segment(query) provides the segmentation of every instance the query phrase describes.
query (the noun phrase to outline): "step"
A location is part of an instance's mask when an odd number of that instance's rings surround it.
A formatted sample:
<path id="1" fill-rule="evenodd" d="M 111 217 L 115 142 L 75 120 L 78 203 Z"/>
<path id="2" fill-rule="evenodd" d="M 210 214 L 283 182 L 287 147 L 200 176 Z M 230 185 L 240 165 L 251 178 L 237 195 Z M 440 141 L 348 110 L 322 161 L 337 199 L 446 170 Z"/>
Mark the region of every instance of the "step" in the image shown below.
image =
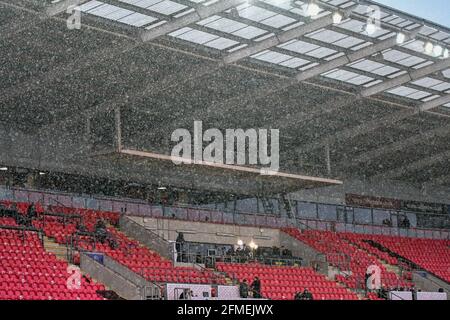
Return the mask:
<path id="1" fill-rule="evenodd" d="M 64 246 L 57 243 L 52 239 L 47 237 L 48 236 L 44 236 L 44 240 L 43 243 L 45 250 L 52 253 L 56 255 L 56 257 L 67 262 L 68 262 L 67 257 L 67 248 Z"/>

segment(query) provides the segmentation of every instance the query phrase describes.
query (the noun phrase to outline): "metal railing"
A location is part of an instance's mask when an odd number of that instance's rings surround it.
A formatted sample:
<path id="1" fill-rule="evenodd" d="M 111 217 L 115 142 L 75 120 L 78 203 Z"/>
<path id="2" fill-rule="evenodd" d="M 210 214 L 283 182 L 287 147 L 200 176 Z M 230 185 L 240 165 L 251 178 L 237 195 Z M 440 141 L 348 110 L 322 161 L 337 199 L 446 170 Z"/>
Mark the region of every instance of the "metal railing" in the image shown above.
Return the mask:
<path id="1" fill-rule="evenodd" d="M 250 226 L 278 228 L 296 226 L 307 226 L 311 229 L 359 233 L 376 234 L 441 239 L 450 239 L 450 231 L 446 229 L 414 228 L 407 228 L 390 227 L 377 224 L 352 223 L 348 223 L 340 221 L 306 217 L 297 214 L 295 218 L 290 218 L 277 215 L 250 213 L 223 210 L 219 211 L 210 209 L 196 208 L 181 205 L 177 206 L 168 206 L 151 204 L 141 201 L 130 199 L 121 199 L 106 197 L 99 197 L 78 196 L 61 192 L 32 190 L 17 188 L 4 189 L 3 196 L 8 200 L 34 202 L 41 201 L 44 205 L 48 205 L 54 197 L 67 207 L 82 208 L 109 211 L 120 213 L 126 212 L 131 215 L 150 217 L 227 224 L 234 224 Z M 331 205 L 337 210 L 343 205 Z M 328 204 L 310 203 L 316 206 Z M 394 211 L 395 215 L 401 211 Z M 367 208 L 373 211 L 377 209 Z"/>

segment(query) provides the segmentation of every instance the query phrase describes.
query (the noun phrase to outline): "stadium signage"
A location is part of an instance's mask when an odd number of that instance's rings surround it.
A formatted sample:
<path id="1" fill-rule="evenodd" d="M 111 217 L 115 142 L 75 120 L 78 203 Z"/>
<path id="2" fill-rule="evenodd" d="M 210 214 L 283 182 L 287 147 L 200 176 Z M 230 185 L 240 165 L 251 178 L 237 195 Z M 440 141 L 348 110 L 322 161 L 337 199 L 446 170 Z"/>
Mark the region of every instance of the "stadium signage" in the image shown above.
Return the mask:
<path id="1" fill-rule="evenodd" d="M 409 200 L 401 200 L 397 199 L 380 197 L 360 195 L 356 194 L 345 194 L 345 200 L 347 205 L 361 207 L 378 208 L 396 210 L 410 211 L 427 213 L 440 214 L 444 214 L 448 213 L 448 206 L 444 204 L 417 201 Z"/>
<path id="2" fill-rule="evenodd" d="M 174 131 L 171 136 L 171 141 L 178 143 L 172 148 L 171 157 L 174 164 L 201 164 L 208 163 L 234 165 L 257 165 L 261 166 L 260 173 L 269 175 L 278 172 L 279 168 L 279 129 L 270 129 L 270 144 L 269 141 L 269 129 L 263 129 L 226 129 L 225 134 L 220 130 L 216 128 L 210 128 L 203 132 L 203 125 L 202 121 L 194 121 L 194 131 L 192 135 L 187 129 L 181 128 Z"/>
<path id="3" fill-rule="evenodd" d="M 346 204 L 349 205 L 360 207 L 381 208 L 398 210 L 401 206 L 401 201 L 396 199 L 372 196 L 368 196 L 355 194 L 346 194 L 345 196 Z"/>

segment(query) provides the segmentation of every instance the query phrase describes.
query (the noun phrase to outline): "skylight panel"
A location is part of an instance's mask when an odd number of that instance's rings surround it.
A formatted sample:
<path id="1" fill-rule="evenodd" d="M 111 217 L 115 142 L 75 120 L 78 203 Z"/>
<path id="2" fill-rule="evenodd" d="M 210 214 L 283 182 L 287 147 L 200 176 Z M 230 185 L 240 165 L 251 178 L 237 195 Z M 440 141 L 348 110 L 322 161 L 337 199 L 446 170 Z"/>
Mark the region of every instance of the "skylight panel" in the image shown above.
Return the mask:
<path id="1" fill-rule="evenodd" d="M 374 80 L 373 78 L 356 73 L 345 70 L 338 69 L 321 75 L 335 80 L 341 81 L 355 85 L 361 85 L 370 82 Z"/>
<path id="2" fill-rule="evenodd" d="M 383 58 L 387 61 L 393 62 L 409 67 L 420 63 L 425 61 L 425 59 L 410 55 L 400 51 L 396 50 L 390 50 L 383 53 Z"/>
<path id="3" fill-rule="evenodd" d="M 203 44 L 209 47 L 214 48 L 219 50 L 223 50 L 239 44 L 239 42 L 229 39 L 221 37 L 219 37 L 219 38 Z"/>
<path id="4" fill-rule="evenodd" d="M 245 28 L 247 25 L 243 23 L 239 22 L 226 18 L 221 18 L 218 16 L 213 16 L 219 18 L 212 21 L 210 21 L 213 17 L 198 22 L 198 24 L 210 28 L 227 33 L 232 33 L 238 30 Z"/>
<path id="5" fill-rule="evenodd" d="M 250 6 L 244 9 L 240 10 L 239 11 L 239 16 L 246 19 L 252 20 L 258 22 L 260 21 L 276 15 L 276 13 L 256 6 Z"/>
<path id="6" fill-rule="evenodd" d="M 297 21 L 296 20 L 292 18 L 279 14 L 276 15 L 271 17 L 267 19 L 260 21 L 260 23 L 276 28 L 281 28 L 285 26 L 293 23 Z"/>
<path id="7" fill-rule="evenodd" d="M 139 13 L 135 12 L 117 21 L 127 24 L 132 25 L 138 27 L 140 27 L 155 21 L 158 19 Z"/>
<path id="8" fill-rule="evenodd" d="M 280 65 L 291 68 L 297 68 L 299 67 L 307 64 L 311 62 L 310 61 L 303 59 L 295 57 L 294 58 L 281 62 Z"/>
<path id="9" fill-rule="evenodd" d="M 450 83 L 446 82 L 442 82 L 441 84 L 431 87 L 431 89 L 439 91 L 448 91 L 450 88 Z"/>
<path id="10" fill-rule="evenodd" d="M 374 79 L 364 75 L 359 75 L 359 76 L 352 78 L 346 81 L 349 83 L 356 85 L 360 85 L 364 84 L 373 80 Z"/>
<path id="11" fill-rule="evenodd" d="M 317 45 L 302 41 L 298 40 L 294 40 L 289 42 L 279 45 L 279 47 L 292 51 L 303 54 L 319 48 Z"/>
<path id="12" fill-rule="evenodd" d="M 316 49 L 304 54 L 318 58 L 323 58 L 333 54 L 337 52 L 337 51 L 324 47 L 320 47 Z"/>
<path id="13" fill-rule="evenodd" d="M 247 27 L 241 29 L 234 32 L 233 33 L 234 35 L 247 39 L 252 39 L 256 37 L 258 37 L 266 33 L 268 31 L 255 27 L 251 26 L 247 26 Z"/>
<path id="14" fill-rule="evenodd" d="M 90 1 L 80 6 L 80 11 L 100 17 L 134 26 L 140 27 L 158 20 L 158 19 L 153 17 L 122 8 L 112 5 L 103 3 L 99 1 Z"/>
<path id="15" fill-rule="evenodd" d="M 251 57 L 259 60 L 276 64 L 278 64 L 282 62 L 290 59 L 294 57 L 288 55 L 268 50 L 256 55 L 254 55 Z"/>
<path id="16" fill-rule="evenodd" d="M 412 84 L 420 86 L 427 88 L 429 88 L 442 83 L 442 81 L 433 78 L 427 77 L 420 79 L 412 82 Z"/>
<path id="17" fill-rule="evenodd" d="M 387 91 L 389 93 L 405 97 L 412 94 L 417 92 L 417 90 L 405 86 L 401 86 Z"/>
<path id="18" fill-rule="evenodd" d="M 220 37 L 205 32 L 186 27 L 182 29 L 182 32 L 178 30 L 173 33 L 170 34 L 170 35 L 183 40 L 199 44 L 203 44 L 216 39 Z"/>
<path id="19" fill-rule="evenodd" d="M 344 34 L 340 33 L 330 30 L 326 29 L 320 31 L 312 33 L 307 35 L 307 37 L 328 43 L 332 43 L 345 38 L 348 37 Z"/>
<path id="20" fill-rule="evenodd" d="M 333 43 L 334 45 L 345 48 L 349 48 L 360 44 L 364 42 L 365 41 L 354 37 L 347 37 Z"/>
<path id="21" fill-rule="evenodd" d="M 416 100 L 422 99 L 431 95 L 431 93 L 414 89 L 406 86 L 401 86 L 396 88 L 395 88 L 388 91 L 387 92 L 395 95 Z"/>
<path id="22" fill-rule="evenodd" d="M 81 12 L 86 12 L 94 8 L 103 4 L 105 3 L 98 1 L 90 1 L 88 2 L 83 4 L 79 6 Z"/>
<path id="23" fill-rule="evenodd" d="M 423 99 L 421 98 L 427 97 L 431 95 L 431 93 L 422 91 L 417 91 L 417 92 L 408 96 L 408 98 L 416 100 Z"/>
<path id="24" fill-rule="evenodd" d="M 371 71 L 384 66 L 380 63 L 365 59 L 364 60 L 349 64 L 349 66 L 350 66 L 357 69 L 370 72 Z"/>
<path id="25" fill-rule="evenodd" d="M 166 0 L 158 3 L 152 6 L 146 8 L 150 10 L 166 15 L 170 15 L 178 12 L 183 10 L 187 8 L 187 6 L 186 6 L 172 1 Z"/>

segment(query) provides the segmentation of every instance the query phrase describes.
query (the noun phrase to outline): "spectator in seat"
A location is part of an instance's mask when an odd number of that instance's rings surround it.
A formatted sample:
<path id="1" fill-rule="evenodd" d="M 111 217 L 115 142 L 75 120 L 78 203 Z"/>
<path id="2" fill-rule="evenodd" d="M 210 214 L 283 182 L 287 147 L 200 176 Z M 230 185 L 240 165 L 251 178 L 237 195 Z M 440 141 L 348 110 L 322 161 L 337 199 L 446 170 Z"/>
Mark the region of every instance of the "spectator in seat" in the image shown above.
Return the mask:
<path id="1" fill-rule="evenodd" d="M 410 228 L 410 222 L 408 218 L 408 217 L 405 216 L 404 221 L 404 227 L 406 228 Z"/>
<path id="2" fill-rule="evenodd" d="M 294 296 L 294 300 L 303 300 L 303 296 L 302 292 L 298 291 L 299 292 L 296 292 Z"/>
<path id="3" fill-rule="evenodd" d="M 311 292 L 306 288 L 305 288 L 302 294 L 302 299 L 300 300 L 313 300 L 313 296 Z"/>
<path id="4" fill-rule="evenodd" d="M 87 233 L 88 231 L 85 225 L 81 223 L 77 223 L 76 228 L 77 231 L 81 233 Z"/>
<path id="5" fill-rule="evenodd" d="M 384 219 L 382 223 L 383 223 L 383 225 L 390 227 L 392 227 L 392 223 L 390 219 Z"/>
<path id="6" fill-rule="evenodd" d="M 248 284 L 246 279 L 245 279 L 240 283 L 239 288 L 240 297 L 245 299 L 248 298 L 248 293 L 249 289 Z"/>
<path id="7" fill-rule="evenodd" d="M 292 253 L 289 249 L 282 247 L 282 256 L 285 257 L 292 257 Z"/>
<path id="8" fill-rule="evenodd" d="M 274 257 L 276 257 L 280 256 L 280 248 L 279 248 L 275 246 L 273 247 L 272 248 L 272 253 Z"/>
<path id="9" fill-rule="evenodd" d="M 96 238 L 99 242 L 103 244 L 106 240 L 108 236 L 108 235 L 105 222 L 101 219 L 99 220 L 98 220 L 95 226 L 95 234 Z"/>
<path id="10" fill-rule="evenodd" d="M 365 274 L 365 278 L 364 276 L 365 282 L 364 281 L 365 287 L 365 289 L 366 295 L 369 291 L 370 293 L 370 287 L 371 287 L 369 283 L 369 279 L 371 278 L 372 274 L 373 273 L 368 270 L 367 270 Z"/>
<path id="11" fill-rule="evenodd" d="M 37 212 L 35 207 L 34 204 L 30 204 L 27 210 L 27 216 L 29 219 L 33 219 L 37 217 Z"/>
<path id="12" fill-rule="evenodd" d="M 261 282 L 259 278 L 257 277 L 255 277 L 251 285 L 251 288 L 253 293 L 253 297 L 256 298 L 261 298 Z"/>

